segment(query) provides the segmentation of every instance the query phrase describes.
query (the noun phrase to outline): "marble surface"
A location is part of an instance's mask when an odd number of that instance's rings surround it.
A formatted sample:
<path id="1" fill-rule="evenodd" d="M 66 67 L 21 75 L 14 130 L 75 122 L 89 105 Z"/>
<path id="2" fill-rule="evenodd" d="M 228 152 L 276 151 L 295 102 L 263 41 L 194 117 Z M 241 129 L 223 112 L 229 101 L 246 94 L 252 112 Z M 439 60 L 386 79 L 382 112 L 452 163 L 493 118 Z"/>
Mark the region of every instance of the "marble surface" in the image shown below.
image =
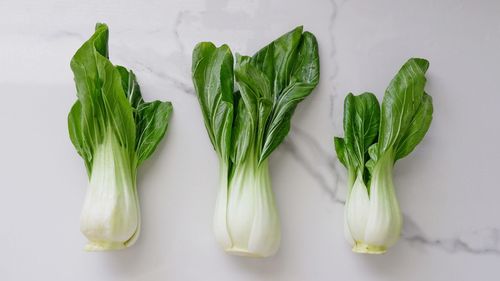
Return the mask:
<path id="1" fill-rule="evenodd" d="M 500 158 L 499 94 L 500 60 L 500 1 L 333 1 L 266 0 L 118 1 L 24 1 L 2 0 L 0 4 L 0 130 L 0 174 L 2 195 L 0 199 L 0 280 L 392 280 L 498 280 L 500 259 L 500 214 L 498 174 Z M 190 80 L 191 50 L 197 42 L 205 40 L 229 44 L 236 53 L 251 54 L 272 39 L 300 24 L 317 36 L 321 54 L 321 81 L 316 91 L 300 105 L 294 116 L 292 132 L 270 160 L 273 185 L 281 218 L 283 235 L 281 249 L 275 257 L 261 260 L 227 256 L 215 242 L 211 228 L 218 172 L 216 155 L 211 148 Z M 82 250 L 86 240 L 79 231 L 79 217 L 87 183 L 83 162 L 77 155 L 68 138 L 66 117 L 76 95 L 68 62 L 75 51 L 92 32 L 97 21 L 109 23 L 111 33 L 110 48 L 112 62 L 127 66 L 136 72 L 146 99 L 169 99 L 175 106 L 168 134 L 155 155 L 140 168 L 138 181 L 143 221 L 141 239 L 131 249 L 109 253 L 87 253 Z M 384 256 L 354 255 L 343 238 L 343 208 L 346 172 L 337 160 L 332 147 L 332 136 L 341 134 L 342 102 L 347 92 L 374 91 L 380 98 L 386 86 L 401 64 L 412 55 L 430 59 L 427 90 L 434 98 L 434 121 L 425 139 L 409 157 L 399 163 L 395 170 L 395 185 L 405 219 L 402 240 Z"/>

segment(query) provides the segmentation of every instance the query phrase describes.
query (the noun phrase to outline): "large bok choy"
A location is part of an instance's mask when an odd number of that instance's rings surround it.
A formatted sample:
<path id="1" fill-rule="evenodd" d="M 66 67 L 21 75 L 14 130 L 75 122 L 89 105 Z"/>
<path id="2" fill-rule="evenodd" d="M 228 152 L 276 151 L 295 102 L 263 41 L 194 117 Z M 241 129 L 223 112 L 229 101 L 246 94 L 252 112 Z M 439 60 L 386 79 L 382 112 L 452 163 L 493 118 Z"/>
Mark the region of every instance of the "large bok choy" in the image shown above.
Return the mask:
<path id="1" fill-rule="evenodd" d="M 211 42 L 200 42 L 193 51 L 192 76 L 208 135 L 219 158 L 220 170 L 220 186 L 215 208 L 214 227 L 216 239 L 226 251 L 235 254 L 256 257 L 265 257 L 273 255 L 279 247 L 280 239 L 280 226 L 269 174 L 268 157 L 283 140 L 289 131 L 291 118 L 297 104 L 310 94 L 319 82 L 319 62 L 317 41 L 312 33 L 302 31 L 302 27 L 297 27 L 269 44 L 251 57 L 237 55 L 234 63 L 232 52 L 226 44 L 216 48 Z"/>
<path id="2" fill-rule="evenodd" d="M 110 250 L 128 247 L 136 241 L 140 228 L 140 216 L 139 201 L 136 184 L 136 173 L 138 166 L 152 154 L 165 134 L 172 107 L 170 102 L 144 102 L 134 73 L 121 66 L 114 66 L 108 59 L 108 27 L 103 24 L 97 24 L 94 35 L 82 45 L 71 60 L 71 68 L 74 74 L 78 99 L 72 107 L 68 117 L 68 125 L 70 138 L 78 153 L 84 160 L 89 180 L 89 185 L 81 216 L 81 231 L 89 239 L 86 250 Z"/>
<path id="3" fill-rule="evenodd" d="M 380 109 L 377 98 L 372 93 L 366 93 L 356 96 L 350 94 L 346 97 L 344 105 L 344 138 L 335 138 L 334 142 L 338 158 L 348 171 L 348 193 L 345 209 L 345 233 L 355 252 L 364 253 L 383 253 L 399 239 L 402 225 L 402 216 L 393 186 L 392 173 L 395 162 L 408 155 L 424 137 L 431 123 L 433 110 L 432 98 L 423 90 L 426 82 L 425 73 L 429 66 L 428 60 L 415 58 L 407 61 L 402 67 L 388 86 Z"/>

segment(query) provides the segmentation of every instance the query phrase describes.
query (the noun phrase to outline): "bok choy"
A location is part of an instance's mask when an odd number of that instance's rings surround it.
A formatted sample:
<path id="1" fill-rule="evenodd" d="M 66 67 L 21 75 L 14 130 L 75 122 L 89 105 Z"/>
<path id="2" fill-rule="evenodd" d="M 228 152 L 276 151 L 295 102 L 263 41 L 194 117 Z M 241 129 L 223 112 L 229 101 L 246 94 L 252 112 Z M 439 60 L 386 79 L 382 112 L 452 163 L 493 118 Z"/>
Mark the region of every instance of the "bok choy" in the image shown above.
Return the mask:
<path id="1" fill-rule="evenodd" d="M 209 42 L 198 43 L 193 52 L 192 73 L 193 81 L 208 134 L 219 159 L 220 171 L 220 186 L 215 208 L 214 227 L 216 239 L 228 253 L 256 257 L 265 257 L 273 255 L 280 246 L 280 226 L 269 174 L 268 157 L 283 140 L 289 131 L 291 118 L 297 104 L 310 94 L 319 82 L 319 62 L 317 42 L 313 34 L 303 31 L 302 27 L 298 27 L 275 40 L 252 56 L 242 56 L 237 54 L 235 61 L 230 49 L 226 44 L 218 48 Z"/>
<path id="2" fill-rule="evenodd" d="M 86 250 L 108 250 L 119 249 L 131 246 L 137 239 L 140 229 L 140 216 L 139 201 L 136 184 L 136 174 L 138 166 L 152 154 L 165 134 L 172 109 L 171 102 L 144 102 L 134 73 L 121 66 L 112 65 L 108 57 L 108 27 L 104 24 L 97 24 L 94 35 L 79 48 L 71 61 L 71 68 L 74 74 L 78 100 L 73 105 L 68 117 L 68 125 L 70 138 L 78 153 L 84 160 L 89 180 L 89 185 L 81 216 L 81 231 L 89 239 Z"/>
<path id="3" fill-rule="evenodd" d="M 394 164 L 414 150 L 417 144 L 421 142 L 430 126 L 433 111 L 432 98 L 423 90 L 426 82 L 425 74 L 429 66 L 428 60 L 417 58 L 412 58 L 405 63 L 390 83 L 386 91 L 380 108 L 377 98 L 372 93 L 366 93 L 356 96 L 350 94 L 345 98 L 343 125 L 345 138 L 334 138 L 335 149 L 339 160 L 348 169 L 348 192 L 345 209 L 345 231 L 348 241 L 352 244 L 354 252 L 365 253 L 383 253 L 399 240 L 402 223 L 402 216 L 396 196 L 393 184 L 392 175 Z"/>

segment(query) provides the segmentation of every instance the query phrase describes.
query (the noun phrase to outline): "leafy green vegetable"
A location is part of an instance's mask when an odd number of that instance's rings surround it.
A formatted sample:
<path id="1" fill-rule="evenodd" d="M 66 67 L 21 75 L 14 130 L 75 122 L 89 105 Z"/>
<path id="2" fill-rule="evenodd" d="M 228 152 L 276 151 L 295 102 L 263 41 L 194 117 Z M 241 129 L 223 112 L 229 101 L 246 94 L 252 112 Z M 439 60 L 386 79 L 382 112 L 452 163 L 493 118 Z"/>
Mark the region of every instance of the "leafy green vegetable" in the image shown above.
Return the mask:
<path id="1" fill-rule="evenodd" d="M 81 218 L 81 229 L 90 241 L 85 249 L 92 250 L 104 250 L 124 248 L 133 244 L 138 237 L 140 220 L 136 183 L 136 175 L 137 167 L 152 154 L 165 134 L 172 109 L 171 102 L 144 102 L 134 73 L 121 66 L 114 66 L 108 59 L 108 27 L 104 24 L 97 24 L 94 35 L 82 45 L 71 60 L 71 69 L 73 70 L 78 99 L 72 107 L 68 117 L 68 125 L 70 138 L 80 156 L 84 159 L 90 183 Z"/>
<path id="2" fill-rule="evenodd" d="M 377 99 L 372 93 L 365 93 L 358 96 L 348 95 L 345 100 L 344 107 L 344 126 L 345 138 L 335 138 L 334 142 L 337 155 L 341 163 L 347 168 L 349 175 L 348 185 L 349 191 L 347 198 L 345 211 L 346 225 L 346 236 L 353 246 L 353 251 L 364 253 L 383 253 L 399 239 L 402 223 L 402 217 L 394 190 L 392 179 L 392 170 L 396 161 L 408 155 L 424 137 L 430 126 L 433 110 L 432 99 L 424 90 L 426 81 L 425 73 L 430 65 L 426 59 L 412 58 L 405 63 L 388 86 L 380 109 Z"/>
<path id="3" fill-rule="evenodd" d="M 375 142 L 378 135 L 380 115 L 380 109 L 378 101 L 374 94 L 370 93 L 364 93 L 356 97 L 351 93 L 346 96 L 344 107 L 345 116 L 344 117 L 345 139 L 336 137 L 334 138 L 335 148 L 342 162 L 349 170 L 349 181 L 351 186 L 354 182 L 354 180 L 357 175 L 363 176 L 365 169 L 365 163 L 368 157 L 368 148 Z"/>
<path id="4" fill-rule="evenodd" d="M 192 77 L 208 134 L 220 161 L 221 181 L 216 206 L 214 225 L 216 237 L 226 251 L 242 255 L 264 257 L 273 255 L 279 247 L 280 237 L 279 221 L 270 183 L 268 167 L 268 156 L 278 147 L 289 132 L 291 119 L 297 104 L 310 94 L 319 82 L 319 61 L 317 41 L 311 33 L 303 31 L 302 27 L 297 27 L 264 47 L 252 57 L 236 55 L 235 63 L 229 46 L 223 45 L 218 48 L 209 42 L 198 43 L 193 52 Z M 238 89 L 233 89 L 235 81 Z"/>

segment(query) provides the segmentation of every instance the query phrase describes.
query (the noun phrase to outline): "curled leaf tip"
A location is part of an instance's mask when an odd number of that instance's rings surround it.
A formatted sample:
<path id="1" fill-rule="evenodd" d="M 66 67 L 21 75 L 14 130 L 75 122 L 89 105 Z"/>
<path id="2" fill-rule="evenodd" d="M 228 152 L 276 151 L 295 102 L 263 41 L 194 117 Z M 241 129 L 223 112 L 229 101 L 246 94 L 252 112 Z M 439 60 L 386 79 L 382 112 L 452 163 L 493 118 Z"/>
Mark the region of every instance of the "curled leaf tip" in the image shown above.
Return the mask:
<path id="1" fill-rule="evenodd" d="M 409 61 L 409 62 L 412 61 L 416 63 L 420 68 L 423 72 L 426 72 L 429 67 L 429 61 L 425 59 L 421 58 L 411 58 Z"/>

